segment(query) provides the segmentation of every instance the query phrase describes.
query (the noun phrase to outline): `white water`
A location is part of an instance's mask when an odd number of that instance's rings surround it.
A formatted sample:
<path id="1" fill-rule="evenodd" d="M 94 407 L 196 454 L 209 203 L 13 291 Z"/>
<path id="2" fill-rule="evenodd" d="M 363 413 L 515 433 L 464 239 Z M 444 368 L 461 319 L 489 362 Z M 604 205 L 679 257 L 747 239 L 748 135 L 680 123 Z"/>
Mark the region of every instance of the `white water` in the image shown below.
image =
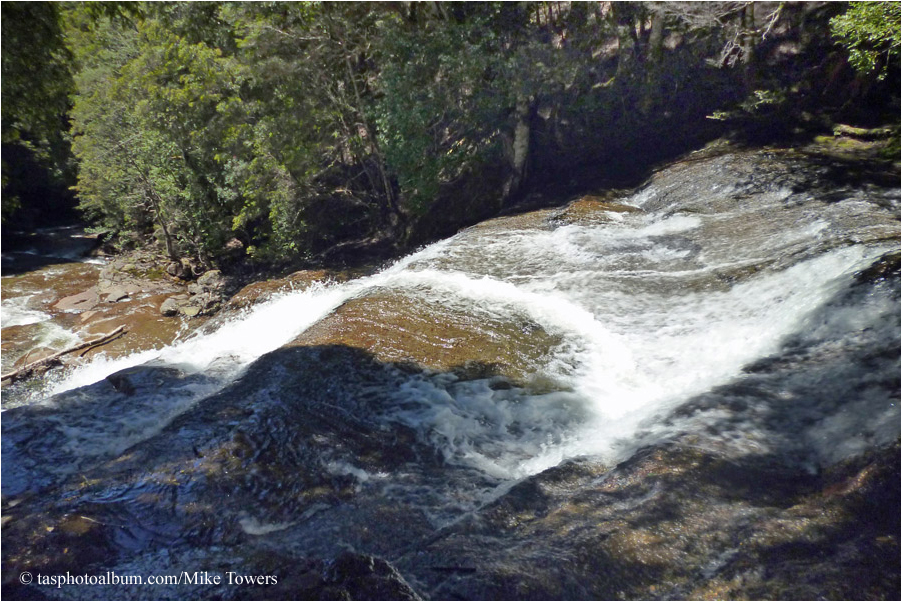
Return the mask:
<path id="1" fill-rule="evenodd" d="M 229 383 L 252 361 L 288 342 L 350 299 L 385 289 L 469 315 L 490 316 L 510 323 L 528 319 L 563 341 L 544 362 L 529 367 L 538 386 L 524 385 L 495 390 L 490 379 L 461 382 L 452 374 L 417 374 L 386 395 L 396 400 L 397 409 L 386 408 L 383 419 L 409 424 L 453 463 L 476 467 L 497 478 L 512 479 L 535 473 L 571 457 L 596 454 L 614 462 L 633 451 L 639 431 L 645 438 L 668 432 L 659 420 L 688 399 L 739 378 L 746 365 L 780 352 L 789 336 L 824 328 L 842 338 L 851 326 L 813 321 L 840 291 L 848 287 L 853 274 L 893 247 L 878 243 L 849 244 L 849 240 L 878 240 L 898 231 L 898 223 L 874 205 L 856 200 L 848 212 L 835 205 L 810 207 L 788 202 L 790 191 L 778 190 L 751 199 L 732 200 L 729 190 L 713 182 L 709 189 L 718 210 L 675 213 L 676 203 L 659 203 L 652 187 L 624 201 L 637 207 L 655 207 L 647 213 L 611 214 L 611 221 L 597 225 L 558 224 L 551 229 L 491 231 L 470 230 L 411 255 L 381 273 L 344 284 L 321 285 L 282 295 L 229 320 L 214 332 L 193 337 L 164 349 L 108 361 L 102 355 L 52 387 L 51 394 L 94 383 L 119 370 L 151 362 L 213 377 L 188 400 L 178 403 L 178 412 Z M 144 437 L 161 429 L 174 415 L 170 408 L 150 419 Z"/>
<path id="2" fill-rule="evenodd" d="M 0 322 L 3 328 L 14 326 L 33 324 L 43 322 L 50 319 L 50 315 L 44 312 L 34 309 L 28 307 L 32 296 L 25 296 L 3 299 L 0 308 Z"/>
<path id="3" fill-rule="evenodd" d="M 227 380 L 232 380 L 252 361 L 290 341 L 346 301 L 370 289 L 384 284 L 416 258 L 436 252 L 444 243 L 439 243 L 426 250 L 402 260 L 381 274 L 339 285 L 319 283 L 302 291 L 283 294 L 232 317 L 213 333 L 195 334 L 187 339 L 160 350 L 150 350 L 111 360 L 100 354 L 89 364 L 77 369 L 60 381 L 53 384 L 48 393 L 52 395 L 97 382 L 118 371 L 151 362 L 179 368 L 187 374 L 210 371 L 223 375 Z"/>
<path id="4" fill-rule="evenodd" d="M 786 337 L 807 327 L 806 319 L 848 283 L 848 276 L 868 265 L 880 252 L 850 246 L 721 291 L 629 294 L 608 284 L 600 273 L 572 288 L 573 273 L 550 275 L 536 287 L 525 284 L 518 286 L 489 277 L 473 278 L 458 272 L 427 270 L 398 274 L 392 284 L 410 288 L 425 299 L 452 305 L 477 305 L 487 311 L 527 315 L 550 332 L 563 334 L 568 342 L 542 370 L 567 390 L 558 393 L 531 395 L 492 390 L 485 381 L 457 385 L 451 395 L 445 382 L 417 382 L 401 393 L 408 398 L 425 398 L 428 402 L 417 412 L 402 412 L 400 418 L 411 424 L 428 425 L 429 438 L 452 460 L 464 461 L 500 478 L 518 478 L 548 468 L 571 456 L 600 455 L 614 461 L 630 453 L 633 432 L 655 428 L 653 420 L 687 399 L 738 377 L 744 365 L 778 352 Z M 552 265 L 562 265 L 577 260 L 567 245 L 560 245 L 566 255 Z"/>

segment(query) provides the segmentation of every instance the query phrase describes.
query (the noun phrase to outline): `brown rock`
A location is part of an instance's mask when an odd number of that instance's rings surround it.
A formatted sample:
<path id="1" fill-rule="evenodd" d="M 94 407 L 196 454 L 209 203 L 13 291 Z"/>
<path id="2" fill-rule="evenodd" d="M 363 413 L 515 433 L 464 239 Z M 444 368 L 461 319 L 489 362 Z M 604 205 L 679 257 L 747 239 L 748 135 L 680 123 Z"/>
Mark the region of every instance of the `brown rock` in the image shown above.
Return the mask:
<path id="1" fill-rule="evenodd" d="M 568 223 L 585 224 L 596 224 L 611 221 L 608 213 L 637 213 L 642 211 L 636 207 L 614 201 L 611 195 L 603 196 L 586 195 L 568 205 L 557 218 Z"/>
<path id="2" fill-rule="evenodd" d="M 332 274 L 323 270 L 303 270 L 291 274 L 287 277 L 264 281 L 255 282 L 247 285 L 230 298 L 227 307 L 242 309 L 268 300 L 275 294 L 292 290 L 303 290 L 315 282 L 321 282 L 331 278 L 340 281 L 347 279 L 341 275 Z"/>
<path id="3" fill-rule="evenodd" d="M 31 350 L 16 360 L 14 364 L 14 367 L 18 368 L 37 361 L 41 360 L 50 356 L 57 352 L 58 350 L 46 347 L 39 347 Z"/>
<path id="4" fill-rule="evenodd" d="M 82 313 L 79 317 L 80 322 L 84 323 L 91 319 L 95 316 L 101 313 L 95 310 L 90 310 Z"/>
<path id="5" fill-rule="evenodd" d="M 381 362 L 412 362 L 424 367 L 444 371 L 453 369 L 470 378 L 486 378 L 495 374 L 502 374 L 518 380 L 531 380 L 537 366 L 546 361 L 552 348 L 561 342 L 559 337 L 545 331 L 539 324 L 526 320 L 501 320 L 486 316 L 478 318 L 433 302 L 412 299 L 389 293 L 381 293 L 350 300 L 295 339 L 290 345 L 306 345 L 317 346 L 340 345 L 367 350 Z M 485 363 L 484 358 L 492 358 L 492 363 Z"/>
<path id="6" fill-rule="evenodd" d="M 114 286 L 104 295 L 103 300 L 108 303 L 114 303 L 127 298 L 134 292 L 136 292 L 137 287 L 133 286 Z"/>
<path id="7" fill-rule="evenodd" d="M 60 299 L 52 308 L 62 311 L 82 311 L 94 308 L 100 301 L 96 288 L 93 287 L 85 291 Z"/>

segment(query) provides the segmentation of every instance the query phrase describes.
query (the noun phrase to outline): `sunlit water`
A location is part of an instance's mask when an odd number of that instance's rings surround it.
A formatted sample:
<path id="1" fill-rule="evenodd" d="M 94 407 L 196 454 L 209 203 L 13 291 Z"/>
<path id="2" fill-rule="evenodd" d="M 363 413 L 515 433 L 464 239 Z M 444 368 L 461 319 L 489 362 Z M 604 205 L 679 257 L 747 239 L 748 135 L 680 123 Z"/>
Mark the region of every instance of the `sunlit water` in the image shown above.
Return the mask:
<path id="1" fill-rule="evenodd" d="M 879 259 L 899 250 L 899 189 L 816 182 L 803 160 L 776 160 L 765 153 L 740 153 L 677 164 L 655 175 L 647 185 L 611 204 L 579 209 L 563 208 L 481 224 L 410 255 L 374 275 L 343 283 L 322 283 L 282 294 L 238 313 L 223 313 L 201 331 L 165 348 L 109 359 L 102 354 L 48 383 L 24 406 L 3 414 L 4 499 L 31 491 L 38 516 L 46 504 L 120 525 L 129 533 L 113 545 L 124 553 L 103 563 L 123 572 L 174 569 L 178 556 L 204 559 L 232 553 L 221 541 L 256 542 L 270 550 L 326 558 L 345 548 L 414 562 L 419 543 L 477 516 L 494 502 L 519 498 L 514 487 L 571 458 L 590 457 L 594 466 L 614 466 L 644 447 L 680 440 L 727 459 L 762 457 L 805 476 L 899 438 L 899 278 L 891 273 L 862 276 Z M 27 298 L 4 298 L 4 321 L 42 321 Z M 187 590 L 135 590 L 128 595 L 184 597 Z M 623 492 L 624 504 L 641 503 L 641 488 Z M 122 596 L 122 590 L 80 591 L 85 596 Z M 362 348 L 367 353 L 331 352 L 337 344 Z"/>
<path id="2" fill-rule="evenodd" d="M 427 372 L 410 377 L 402 387 L 385 393 L 396 405 L 382 409 L 382 420 L 410 425 L 451 463 L 471 466 L 502 480 L 531 475 L 570 457 L 585 455 L 621 460 L 639 444 L 674 429 L 657 423 L 683 402 L 742 376 L 744 367 L 779 352 L 790 338 L 813 332 L 836 345 L 892 315 L 899 299 L 879 291 L 857 302 L 848 319 L 824 318 L 826 309 L 850 284 L 855 273 L 898 245 L 898 203 L 853 190 L 843 203 L 823 204 L 812 192 L 797 193 L 778 185 L 738 191 L 729 177 L 710 179 L 711 167 L 696 175 L 690 167 L 661 178 L 620 202 L 638 211 L 602 213 L 592 224 L 571 223 L 564 211 L 536 227 L 524 229 L 474 228 L 419 251 L 376 275 L 341 284 L 325 284 L 286 294 L 227 319 L 219 328 L 164 349 L 108 360 L 101 355 L 45 390 L 52 395 L 94 383 L 120 370 L 145 364 L 174 367 L 197 378 L 131 403 L 115 427 L 94 421 L 68 429 L 74 440 L 86 442 L 102 435 L 103 445 L 92 444 L 89 455 L 119 452 L 160 430 L 175 416 L 234 380 L 251 362 L 289 342 L 350 299 L 387 291 L 487 321 L 534 323 L 563 342 L 524 369 L 533 377 L 499 391 L 489 378 L 463 381 L 452 375 Z M 11 299 L 8 314 L 21 323 L 41 319 L 40 312 L 18 310 Z"/>

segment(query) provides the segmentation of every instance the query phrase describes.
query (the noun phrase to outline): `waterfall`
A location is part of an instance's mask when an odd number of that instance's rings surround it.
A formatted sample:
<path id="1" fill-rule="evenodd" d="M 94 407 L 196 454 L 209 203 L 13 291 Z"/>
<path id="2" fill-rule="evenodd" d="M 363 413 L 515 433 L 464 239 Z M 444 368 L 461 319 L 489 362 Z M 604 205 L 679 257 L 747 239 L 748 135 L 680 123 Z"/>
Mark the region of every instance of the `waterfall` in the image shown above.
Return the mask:
<path id="1" fill-rule="evenodd" d="M 308 581 L 330 596 L 329 584 L 398 571 L 419 590 L 436 599 L 718 597 L 738 574 L 753 584 L 738 597 L 760 597 L 755 584 L 795 592 L 800 557 L 819 582 L 848 583 L 850 557 L 868 567 L 897 548 L 899 407 L 899 189 L 884 186 L 820 182 L 804 157 L 742 152 L 688 160 L 657 172 L 646 185 L 619 198 L 584 197 L 565 206 L 490 220 L 420 250 L 369 276 L 285 291 L 242 311 L 224 311 L 202 329 L 167 347 L 112 359 L 98 354 L 2 417 L 4 528 L 16 557 L 47 550 L 43 572 L 62 574 L 76 557 L 92 570 L 149 575 L 246 570 L 275 577 L 295 598 Z M 242 592 L 192 582 L 187 586 L 70 586 L 64 595 L 75 598 L 145 597 L 163 599 L 242 597 Z M 28 304 L 4 298 L 4 319 L 41 320 Z"/>
<path id="2" fill-rule="evenodd" d="M 386 294 L 449 313 L 430 315 L 438 324 L 457 324 L 467 316 L 463 330 L 489 339 L 507 337 L 506 331 L 492 331 L 492 325 L 531 324 L 555 340 L 554 346 L 516 366 L 526 376 L 500 392 L 486 378 L 467 382 L 430 372 L 412 375 L 402 389 L 385 394 L 397 405 L 384 411 L 383 419 L 408 424 L 450 461 L 474 466 L 504 480 L 524 477 L 578 455 L 600 455 L 612 461 L 624 459 L 642 441 L 676 428 L 664 419 L 685 401 L 741 378 L 745 367 L 782 352 L 789 341 L 822 326 L 824 312 L 853 281 L 853 275 L 896 246 L 898 222 L 892 210 L 854 190 L 845 204 L 824 204 L 811 189 L 798 193 L 763 176 L 736 189 L 737 172 L 750 169 L 735 157 L 669 171 L 612 207 L 601 206 L 587 220 L 566 209 L 548 213 L 536 227 L 477 226 L 406 257 L 380 273 L 341 284 L 323 284 L 284 294 L 226 320 L 214 331 L 196 335 L 167 348 L 113 360 L 99 357 L 52 387 L 53 394 L 94 383 L 115 372 L 143 364 L 172 367 L 207 378 L 173 408 L 167 403 L 140 404 L 142 413 L 159 414 L 145 435 L 156 433 L 177 414 L 235 380 L 253 362 L 294 339 L 353 299 Z M 857 328 L 872 328 L 892 312 L 897 299 L 876 294 L 859 302 Z M 842 320 L 820 335 L 841 345 L 856 333 Z M 407 329 L 403 316 L 390 316 L 389 328 Z M 528 356 L 532 340 L 517 340 L 519 356 Z M 383 342 L 374 341 L 369 350 L 378 353 Z M 465 338 L 451 346 L 469 344 Z"/>

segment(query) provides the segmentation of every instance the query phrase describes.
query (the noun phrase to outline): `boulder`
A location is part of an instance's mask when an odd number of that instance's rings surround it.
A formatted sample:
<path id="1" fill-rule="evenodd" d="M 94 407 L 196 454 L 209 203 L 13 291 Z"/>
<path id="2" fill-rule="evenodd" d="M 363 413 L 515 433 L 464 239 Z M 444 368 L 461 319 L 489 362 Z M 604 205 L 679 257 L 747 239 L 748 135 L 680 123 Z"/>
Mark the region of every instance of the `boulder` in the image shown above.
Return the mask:
<path id="1" fill-rule="evenodd" d="M 178 309 L 179 313 L 186 316 L 190 318 L 198 316 L 201 312 L 201 308 L 197 306 L 193 305 L 187 305 Z"/>
<path id="2" fill-rule="evenodd" d="M 181 259 L 183 260 L 171 262 L 167 267 L 166 271 L 169 275 L 184 280 L 189 280 L 193 276 L 193 272 L 191 264 L 187 259 Z"/>
<path id="3" fill-rule="evenodd" d="M 197 283 L 205 289 L 218 289 L 225 285 L 220 270 L 209 270 L 203 274 L 198 278 Z"/>
<path id="4" fill-rule="evenodd" d="M 179 314 L 179 306 L 177 298 L 170 297 L 163 302 L 160 307 L 160 313 L 165 316 L 173 316 Z"/>

